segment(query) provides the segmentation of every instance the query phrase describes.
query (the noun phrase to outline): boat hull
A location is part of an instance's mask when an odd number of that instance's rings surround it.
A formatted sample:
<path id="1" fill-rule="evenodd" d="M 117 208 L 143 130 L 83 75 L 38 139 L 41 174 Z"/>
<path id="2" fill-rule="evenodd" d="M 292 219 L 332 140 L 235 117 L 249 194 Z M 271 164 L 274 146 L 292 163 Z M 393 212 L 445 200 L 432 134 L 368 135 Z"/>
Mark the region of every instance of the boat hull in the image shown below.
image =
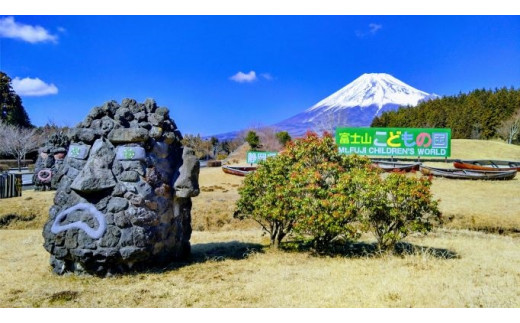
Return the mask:
<path id="1" fill-rule="evenodd" d="M 222 166 L 222 169 L 224 173 L 238 176 L 245 176 L 250 173 L 256 170 L 258 168 L 254 167 L 247 167 L 229 166 Z"/>
<path id="2" fill-rule="evenodd" d="M 414 163 L 409 163 L 389 162 L 385 161 L 373 160 L 372 165 L 381 169 L 384 171 L 389 172 L 405 172 L 416 171 L 420 169 L 421 164 L 420 162 Z"/>
<path id="3" fill-rule="evenodd" d="M 514 161 L 509 161 L 487 160 L 458 160 L 453 163 L 455 168 L 462 169 L 482 170 L 497 171 L 507 171 L 513 170 L 520 171 L 520 162 Z"/>
<path id="4" fill-rule="evenodd" d="M 421 171 L 424 175 L 428 175 L 447 178 L 454 179 L 481 180 L 510 180 L 516 176 L 517 170 L 497 171 L 478 170 L 458 169 L 448 169 L 429 167 L 425 166 L 421 166 Z"/>

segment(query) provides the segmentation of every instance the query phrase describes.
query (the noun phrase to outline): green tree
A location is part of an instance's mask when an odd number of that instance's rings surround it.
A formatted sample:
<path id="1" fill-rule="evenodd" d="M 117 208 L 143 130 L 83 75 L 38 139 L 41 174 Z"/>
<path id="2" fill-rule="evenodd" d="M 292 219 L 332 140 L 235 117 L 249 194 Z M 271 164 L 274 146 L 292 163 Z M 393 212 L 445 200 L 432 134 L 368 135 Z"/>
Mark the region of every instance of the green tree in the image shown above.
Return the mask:
<path id="1" fill-rule="evenodd" d="M 32 128 L 33 126 L 30 121 L 28 115 L 23 107 L 21 98 L 16 94 L 12 88 L 11 82 L 11 78 L 6 74 L 0 71 L 0 121 L 1 121 L 8 125 L 12 125 L 17 127 Z"/>
<path id="2" fill-rule="evenodd" d="M 292 140 L 292 139 L 288 132 L 286 131 L 281 131 L 276 133 L 276 136 L 281 145 L 285 147 L 288 142 Z"/>
<path id="3" fill-rule="evenodd" d="M 257 135 L 255 131 L 248 131 L 247 135 L 246 136 L 245 141 L 250 145 L 251 149 L 255 150 L 259 148 L 260 146 L 260 139 L 258 135 Z"/>
<path id="4" fill-rule="evenodd" d="M 502 88 L 493 90 L 478 89 L 466 94 L 462 92 L 455 96 L 447 96 L 437 99 L 420 103 L 416 107 L 406 108 L 400 108 L 396 111 L 388 111 L 373 119 L 372 127 L 442 127 L 451 128 L 453 139 L 489 139 L 504 134 L 498 133 L 500 126 L 511 117 L 520 105 L 520 90 Z"/>

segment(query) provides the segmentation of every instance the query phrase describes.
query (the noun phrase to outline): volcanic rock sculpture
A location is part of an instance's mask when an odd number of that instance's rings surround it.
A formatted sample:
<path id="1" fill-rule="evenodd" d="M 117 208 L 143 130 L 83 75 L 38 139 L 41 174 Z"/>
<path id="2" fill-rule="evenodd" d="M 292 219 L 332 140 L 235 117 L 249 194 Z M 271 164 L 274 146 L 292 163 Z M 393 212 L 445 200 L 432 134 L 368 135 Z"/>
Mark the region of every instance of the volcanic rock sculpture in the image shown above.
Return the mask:
<path id="1" fill-rule="evenodd" d="M 35 164 L 35 170 L 33 178 L 33 181 L 35 185 L 35 190 L 43 191 L 48 190 L 55 190 L 57 187 L 56 175 L 61 169 L 69 144 L 69 138 L 61 132 L 51 135 L 47 141 L 39 150 L 39 154 Z"/>
<path id="2" fill-rule="evenodd" d="M 70 272 L 104 275 L 139 269 L 167 262 L 187 256 L 190 252 L 191 220 L 191 198 L 199 194 L 198 179 L 199 163 L 192 150 L 181 146 L 181 134 L 171 119 L 167 108 L 157 107 L 155 101 L 148 99 L 142 104 L 130 99 L 125 99 L 120 106 L 116 101 L 107 102 L 101 107 L 94 107 L 85 119 L 71 133 L 71 143 L 62 168 L 55 176 L 59 183 L 49 217 L 43 232 L 45 249 L 51 254 L 50 262 L 55 274 Z"/>

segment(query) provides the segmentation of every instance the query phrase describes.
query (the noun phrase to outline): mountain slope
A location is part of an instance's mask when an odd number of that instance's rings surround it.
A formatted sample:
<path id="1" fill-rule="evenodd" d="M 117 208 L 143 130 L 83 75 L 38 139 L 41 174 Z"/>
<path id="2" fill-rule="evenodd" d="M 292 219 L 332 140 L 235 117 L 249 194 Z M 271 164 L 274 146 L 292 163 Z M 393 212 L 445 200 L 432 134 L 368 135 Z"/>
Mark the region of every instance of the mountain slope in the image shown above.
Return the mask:
<path id="1" fill-rule="evenodd" d="M 344 87 L 303 112 L 276 124 L 278 128 L 289 131 L 292 135 L 299 136 L 309 129 L 318 131 L 325 130 L 331 130 L 337 126 L 369 126 L 374 117 L 385 111 L 394 110 L 401 106 L 415 106 L 420 102 L 438 97 L 437 95 L 424 92 L 410 86 L 388 74 L 382 73 L 373 73 L 362 75 Z"/>

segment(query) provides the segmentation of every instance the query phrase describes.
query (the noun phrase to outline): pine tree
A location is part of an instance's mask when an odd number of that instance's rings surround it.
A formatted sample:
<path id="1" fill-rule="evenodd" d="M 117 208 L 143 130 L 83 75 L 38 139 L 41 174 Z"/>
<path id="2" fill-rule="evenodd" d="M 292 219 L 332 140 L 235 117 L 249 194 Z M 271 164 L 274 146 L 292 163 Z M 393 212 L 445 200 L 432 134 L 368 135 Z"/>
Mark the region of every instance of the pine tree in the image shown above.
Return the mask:
<path id="1" fill-rule="evenodd" d="M 11 83 L 11 78 L 6 74 L 0 71 L 0 120 L 6 124 L 15 126 L 19 127 L 30 128 L 34 127 L 31 123 L 29 117 L 22 104 L 21 98 L 16 94 L 12 88 Z"/>

